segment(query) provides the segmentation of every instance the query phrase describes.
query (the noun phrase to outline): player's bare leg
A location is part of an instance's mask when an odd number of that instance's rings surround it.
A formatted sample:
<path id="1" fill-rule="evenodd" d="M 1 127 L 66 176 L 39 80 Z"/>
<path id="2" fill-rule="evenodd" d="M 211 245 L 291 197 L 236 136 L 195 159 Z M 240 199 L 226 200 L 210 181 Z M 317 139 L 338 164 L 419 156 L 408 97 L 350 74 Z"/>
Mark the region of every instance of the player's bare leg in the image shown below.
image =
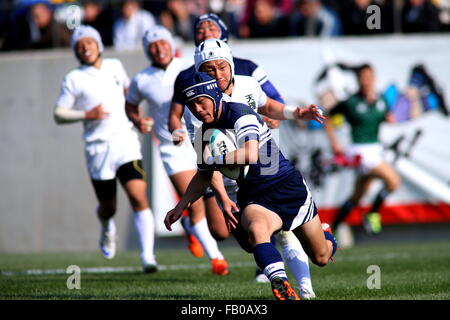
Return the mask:
<path id="1" fill-rule="evenodd" d="M 313 219 L 302 225 L 293 230 L 294 234 L 297 236 L 301 243 L 303 248 L 310 258 L 312 262 L 319 266 L 325 266 L 334 253 L 335 249 L 331 240 L 327 240 L 323 230 L 322 225 L 320 219 L 317 214 Z"/>
<path id="2" fill-rule="evenodd" d="M 386 162 L 383 162 L 371 170 L 370 174 L 374 177 L 383 180 L 385 186 L 380 190 L 375 198 L 371 208 L 369 212 L 364 216 L 363 221 L 363 225 L 368 233 L 372 234 L 376 234 L 380 233 L 382 229 L 381 216 L 379 210 L 387 196 L 398 188 L 401 182 L 401 180 L 399 176 L 393 168 Z"/>
<path id="3" fill-rule="evenodd" d="M 209 228 L 213 237 L 218 241 L 224 240 L 228 238 L 230 234 L 226 224 L 224 216 L 221 209 L 218 204 L 215 196 L 212 196 L 206 199 L 205 198 L 206 214 Z"/>
<path id="4" fill-rule="evenodd" d="M 275 212 L 271 211 L 266 208 L 256 204 L 249 204 L 243 211 L 241 221 L 243 229 L 248 231 L 249 241 L 253 247 L 253 252 L 255 260 L 258 266 L 264 273 L 271 282 L 272 290 L 275 297 L 280 300 L 298 300 L 299 298 L 297 294 L 292 288 L 288 281 L 283 261 L 281 256 L 274 245 L 270 241 L 272 234 L 282 228 L 282 220 Z"/>

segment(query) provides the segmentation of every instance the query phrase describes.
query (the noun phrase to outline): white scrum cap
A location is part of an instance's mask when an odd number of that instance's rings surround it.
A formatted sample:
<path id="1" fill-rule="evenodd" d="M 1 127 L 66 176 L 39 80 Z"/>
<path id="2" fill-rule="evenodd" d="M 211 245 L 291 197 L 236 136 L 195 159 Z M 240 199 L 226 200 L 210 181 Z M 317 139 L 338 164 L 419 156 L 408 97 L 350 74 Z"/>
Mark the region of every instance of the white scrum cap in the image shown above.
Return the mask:
<path id="1" fill-rule="evenodd" d="M 142 42 L 144 51 L 148 59 L 151 60 L 151 58 L 149 50 L 149 45 L 159 40 L 166 40 L 170 45 L 172 49 L 172 54 L 174 57 L 175 53 L 175 43 L 171 33 L 164 27 L 160 25 L 155 25 L 146 31 L 143 37 Z"/>
<path id="2" fill-rule="evenodd" d="M 75 51 L 75 47 L 77 42 L 83 38 L 92 38 L 97 42 L 100 54 L 101 53 L 103 53 L 104 48 L 101 37 L 98 31 L 94 28 L 90 26 L 85 25 L 81 25 L 74 30 L 71 39 L 71 46 L 74 51 Z"/>
<path id="3" fill-rule="evenodd" d="M 229 63 L 231 68 L 232 76 L 234 76 L 234 64 L 231 50 L 227 43 L 219 39 L 208 39 L 201 43 L 196 49 L 194 57 L 195 62 L 195 66 L 197 73 L 200 69 L 200 66 L 204 63 L 208 61 L 219 60 L 225 60 Z"/>

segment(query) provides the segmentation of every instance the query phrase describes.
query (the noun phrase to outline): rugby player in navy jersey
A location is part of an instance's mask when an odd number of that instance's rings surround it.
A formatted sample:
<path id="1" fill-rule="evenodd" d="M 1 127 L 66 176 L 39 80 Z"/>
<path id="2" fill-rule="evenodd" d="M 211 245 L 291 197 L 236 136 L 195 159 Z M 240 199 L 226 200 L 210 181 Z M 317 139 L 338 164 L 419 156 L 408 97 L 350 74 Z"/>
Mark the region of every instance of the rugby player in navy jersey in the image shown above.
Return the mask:
<path id="1" fill-rule="evenodd" d="M 308 258 L 301 245 L 291 232 L 280 232 L 275 239 L 273 236 L 271 240 L 274 245 L 278 242 L 286 262 L 297 281 L 301 297 L 305 299 L 316 298 L 312 284 Z M 242 93 L 241 85 L 247 88 L 254 88 L 246 82 L 253 80 L 266 97 L 276 103 L 284 104 L 282 97 L 268 79 L 263 69 L 251 61 L 233 57 L 230 52 L 229 58 L 232 74 L 233 87 L 239 87 L 239 92 Z M 196 71 L 196 65 L 194 65 L 179 74 L 175 82 L 174 91 L 169 118 L 169 130 L 172 131 L 175 143 L 183 141 L 185 137 L 183 131 L 179 134 L 182 123 L 181 119 L 183 115 L 191 140 L 195 131 L 202 123 L 184 108 L 181 90 L 184 82 L 191 80 Z M 195 43 L 198 45 L 206 40 L 221 38 L 225 43 L 228 39 L 228 30 L 224 23 L 217 15 L 212 13 L 199 16 L 194 24 Z M 229 234 L 223 219 L 219 213 L 221 212 L 213 192 L 209 187 L 203 197 L 206 209 L 206 213 L 209 229 L 214 238 L 219 241 L 227 238 Z M 237 186 L 235 182 L 225 177 L 224 186 L 230 198 L 235 201 Z M 260 115 L 265 123 L 272 129 L 279 127 L 279 121 L 265 115 Z M 262 283 L 270 281 L 258 267 L 255 276 L 255 280 Z M 185 231 L 189 233 L 189 216 L 184 216 L 182 220 Z M 221 175 L 217 173 L 214 179 L 220 179 Z M 247 94 L 255 93 L 254 89 L 247 92 Z M 244 83 L 241 79 L 251 78 Z M 234 92 L 232 97 L 236 98 L 237 92 Z M 259 107 L 258 104 L 252 107 Z"/>
<path id="2" fill-rule="evenodd" d="M 337 246 L 336 241 L 329 229 L 324 231 L 310 192 L 302 176 L 282 154 L 273 140 L 269 129 L 258 114 L 249 107 L 240 103 L 226 102 L 222 99 L 222 92 L 214 79 L 201 71 L 183 85 L 184 103 L 189 109 L 203 124 L 196 134 L 200 136 L 201 144 L 195 146 L 198 153 L 203 155 L 199 169 L 189 185 L 187 190 L 175 208 L 168 212 L 164 221 L 167 229 L 171 231 L 171 225 L 179 219 L 186 208 L 200 197 L 211 183 L 214 189 L 213 171 L 223 166 L 249 165 L 249 170 L 246 176 L 237 180 L 239 188 L 237 198 L 240 212 L 224 211 L 227 224 L 243 249 L 253 254 L 257 264 L 271 282 L 273 295 L 280 300 L 298 300 L 298 295 L 289 284 L 281 255 L 270 241 L 270 237 L 281 230 L 286 231 L 292 230 L 301 243 L 313 263 L 323 267 L 334 254 Z M 237 150 L 223 155 L 211 157 L 207 143 L 212 128 L 235 130 Z M 307 120 L 315 120 L 321 123 L 324 118 L 316 105 L 310 105 L 303 108 L 298 107 L 293 109 L 280 108 L 279 113 L 272 112 L 272 117 L 281 120 L 292 118 Z"/>

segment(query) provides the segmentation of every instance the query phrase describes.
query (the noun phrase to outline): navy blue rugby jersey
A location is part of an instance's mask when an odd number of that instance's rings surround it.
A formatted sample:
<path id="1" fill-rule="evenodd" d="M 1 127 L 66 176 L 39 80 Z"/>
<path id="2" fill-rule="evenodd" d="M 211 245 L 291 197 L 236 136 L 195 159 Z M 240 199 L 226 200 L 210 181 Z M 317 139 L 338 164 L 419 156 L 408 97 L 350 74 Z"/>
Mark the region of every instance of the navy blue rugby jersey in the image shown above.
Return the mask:
<path id="1" fill-rule="evenodd" d="M 256 79 L 267 96 L 281 103 L 285 103 L 278 91 L 268 79 L 264 71 L 256 64 L 249 60 L 238 58 L 233 57 L 233 61 L 235 66 L 235 74 L 238 75 L 252 76 Z M 174 93 L 172 98 L 172 102 L 182 104 L 183 99 L 181 93 L 183 88 L 183 84 L 186 83 L 186 79 L 193 79 L 195 72 L 195 65 L 192 66 L 180 72 L 175 81 L 174 89 Z"/>
<path id="2" fill-rule="evenodd" d="M 271 131 L 263 121 L 259 115 L 246 105 L 240 103 L 228 102 L 222 101 L 222 112 L 219 119 L 215 122 L 201 125 L 203 142 L 209 141 L 208 136 L 212 133 L 213 129 L 230 129 L 234 131 L 238 148 L 242 147 L 246 141 L 253 140 L 259 141 L 259 157 L 257 163 L 249 165 L 249 170 L 245 178 L 238 179 L 239 192 L 244 192 L 252 194 L 263 192 L 288 177 L 294 170 L 292 164 L 284 157 L 276 143 L 272 138 Z M 203 165 L 199 165 L 199 169 L 204 169 Z"/>

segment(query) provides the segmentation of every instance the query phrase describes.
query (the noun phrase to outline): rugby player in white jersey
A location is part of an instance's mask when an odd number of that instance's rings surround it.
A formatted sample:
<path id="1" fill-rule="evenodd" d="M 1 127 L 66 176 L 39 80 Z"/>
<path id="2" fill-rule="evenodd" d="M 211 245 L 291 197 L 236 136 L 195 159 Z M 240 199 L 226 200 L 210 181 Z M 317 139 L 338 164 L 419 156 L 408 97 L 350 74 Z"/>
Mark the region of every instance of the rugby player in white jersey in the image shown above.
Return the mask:
<path id="1" fill-rule="evenodd" d="M 84 127 L 83 138 L 85 145 L 85 156 L 88 170 L 98 201 L 97 215 L 101 225 L 100 249 L 104 257 L 108 259 L 114 258 L 116 251 L 117 232 L 113 217 L 116 212 L 116 182 L 118 178 L 128 196 L 132 208 L 134 212 L 133 218 L 140 246 L 140 257 L 144 272 L 157 272 L 157 265 L 154 254 L 154 218 L 148 203 L 146 192 L 147 187 L 142 162 L 141 146 L 137 134 L 133 129 L 133 125 L 128 119 L 125 112 L 125 93 L 129 85 L 129 79 L 121 62 L 116 59 L 102 59 L 103 47 L 100 35 L 94 28 L 87 26 L 80 26 L 74 30 L 71 41 L 71 45 L 76 57 L 80 61 L 80 66 L 68 73 L 64 78 L 54 112 L 55 121 L 59 124 L 78 122 L 82 122 Z"/>
<path id="2" fill-rule="evenodd" d="M 286 113 L 287 117 L 291 117 L 291 111 L 295 109 L 268 97 L 254 77 L 234 74 L 234 63 L 230 47 L 224 41 L 217 39 L 207 39 L 197 47 L 194 57 L 196 70 L 204 72 L 216 79 L 217 83 L 224 94 L 224 101 L 241 103 L 247 105 L 264 117 L 271 119 L 277 117 L 280 111 Z M 303 298 L 314 298 L 315 296 L 312 286 L 308 262 L 308 258 L 299 241 L 293 235 L 290 231 L 286 232 L 282 231 L 277 237 L 280 243 L 284 257 L 290 269 L 293 273 L 296 279 L 300 289 L 300 293 Z M 229 196 L 232 200 L 236 200 L 237 186 L 231 187 L 228 179 L 224 179 Z M 185 115 L 186 122 L 195 127 L 198 125 L 198 121 L 192 121 L 192 113 L 186 110 Z M 210 219 L 223 219 L 223 216 L 216 215 Z M 196 129 L 190 129 L 191 132 Z"/>
<path id="3" fill-rule="evenodd" d="M 149 120 L 140 112 L 139 105 L 145 99 L 149 106 L 149 111 L 154 123 L 153 130 L 159 141 L 159 150 L 164 167 L 179 196 L 183 195 L 189 183 L 197 171 L 196 154 L 191 143 L 187 140 L 177 146 L 173 144 L 171 134 L 168 130 L 168 118 L 175 79 L 178 73 L 190 65 L 190 61 L 175 57 L 175 45 L 171 34 L 166 28 L 157 25 L 147 30 L 143 38 L 143 49 L 150 61 L 151 65 L 139 72 L 132 80 L 126 98 L 126 111 L 129 118 L 143 135 L 149 131 L 147 124 Z M 202 245 L 211 261 L 213 274 L 224 275 L 228 273 L 228 265 L 219 249 L 216 241 L 210 234 L 205 217 L 203 199 L 199 199 L 188 208 L 191 225 L 190 229 Z"/>

